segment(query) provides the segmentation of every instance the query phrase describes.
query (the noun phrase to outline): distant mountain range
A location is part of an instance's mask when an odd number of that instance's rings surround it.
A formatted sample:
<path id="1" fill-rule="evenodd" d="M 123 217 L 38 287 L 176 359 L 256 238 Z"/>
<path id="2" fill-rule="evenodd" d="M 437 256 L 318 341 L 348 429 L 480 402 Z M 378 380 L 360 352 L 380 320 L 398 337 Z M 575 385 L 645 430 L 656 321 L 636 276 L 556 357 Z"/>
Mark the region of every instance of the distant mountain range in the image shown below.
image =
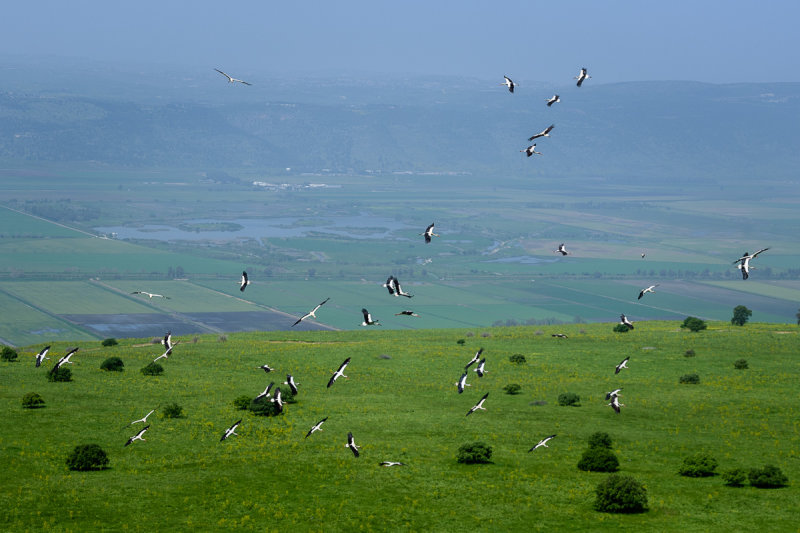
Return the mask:
<path id="1" fill-rule="evenodd" d="M 173 167 L 308 172 L 390 173 L 395 172 L 452 172 L 515 178 L 581 176 L 631 180 L 640 184 L 708 179 L 731 185 L 762 179 L 795 179 L 800 165 L 800 83 L 777 83 L 715 85 L 680 81 L 603 84 L 600 72 L 578 89 L 572 81 L 559 85 L 537 82 L 520 83 L 514 95 L 498 84 L 503 80 L 453 79 L 382 79 L 332 78 L 277 80 L 251 78 L 253 86 L 231 85 L 213 70 L 187 73 L 107 71 L 96 65 L 71 65 L 45 61 L 30 65 L 19 61 L 6 66 L 0 93 L 0 160 L 6 163 L 94 161 L 121 167 Z M 536 140 L 541 156 L 524 157 L 528 137 L 555 123 L 551 137 Z M 548 109 L 544 101 L 556 92 L 562 101 Z"/>

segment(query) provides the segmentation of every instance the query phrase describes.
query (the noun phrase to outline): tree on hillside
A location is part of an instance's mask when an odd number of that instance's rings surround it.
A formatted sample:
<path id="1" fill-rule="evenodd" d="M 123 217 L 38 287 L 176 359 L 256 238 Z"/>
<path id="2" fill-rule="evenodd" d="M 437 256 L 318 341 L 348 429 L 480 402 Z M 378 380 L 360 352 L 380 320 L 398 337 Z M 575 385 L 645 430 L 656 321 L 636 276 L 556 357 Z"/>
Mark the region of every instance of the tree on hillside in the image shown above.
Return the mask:
<path id="1" fill-rule="evenodd" d="M 682 324 L 680 328 L 687 328 L 693 332 L 697 332 L 703 330 L 707 328 L 705 321 L 696 317 L 687 317 Z"/>
<path id="2" fill-rule="evenodd" d="M 752 311 L 743 305 L 739 305 L 734 308 L 731 323 L 735 325 L 742 326 L 748 321 L 750 316 L 752 316 Z"/>

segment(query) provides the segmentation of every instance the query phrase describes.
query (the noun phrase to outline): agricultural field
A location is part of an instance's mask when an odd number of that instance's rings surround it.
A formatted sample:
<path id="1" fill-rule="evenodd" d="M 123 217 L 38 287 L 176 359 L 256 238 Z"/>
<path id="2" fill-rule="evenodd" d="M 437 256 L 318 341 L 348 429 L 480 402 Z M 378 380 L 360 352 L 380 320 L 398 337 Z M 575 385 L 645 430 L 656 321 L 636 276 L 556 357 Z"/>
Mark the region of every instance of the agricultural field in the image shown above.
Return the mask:
<path id="1" fill-rule="evenodd" d="M 739 328 L 724 322 L 710 322 L 707 330 L 695 333 L 679 329 L 680 322 L 651 320 L 626 333 L 612 332 L 613 323 L 405 331 L 369 330 L 330 332 L 294 331 L 182 337 L 158 378 L 138 372 L 154 357 L 149 339 L 125 339 L 112 348 L 95 341 L 55 342 L 44 368 L 34 368 L 33 359 L 42 342 L 20 349 L 20 362 L 0 362 L 0 405 L 5 417 L 0 436 L 1 530 L 158 530 L 230 528 L 319 531 L 370 530 L 437 531 L 470 530 L 643 531 L 795 530 L 800 497 L 800 426 L 796 396 L 798 326 L 755 322 Z M 608 432 L 622 473 L 638 479 L 647 489 L 649 512 L 636 515 L 601 514 L 592 509 L 595 487 L 609 474 L 584 472 L 575 467 L 595 431 Z M 701 450 L 719 461 L 718 472 L 774 464 L 789 478 L 789 486 L 777 489 L 725 486 L 720 475 L 694 479 L 676 474 L 684 458 Z M 234 398 L 259 394 L 271 380 L 281 387 L 287 373 L 293 374 L 300 392 L 279 417 L 260 417 L 234 407 Z M 109 455 L 108 469 L 91 472 L 69 472 L 64 461 L 74 446 L 85 443 L 98 443 Z M 459 445 L 482 440 L 494 450 L 489 464 L 469 465 L 455 461 Z M 57 357 L 73 346 L 81 348 L 73 359 L 71 383 L 50 383 L 45 376 Z M 486 359 L 486 375 L 469 372 L 466 390 L 459 395 L 454 384 L 479 347 Z M 144 441 L 123 445 L 142 426 L 123 427 L 154 409 Z M 39 392 L 46 404 L 42 409 L 22 409 L 21 398 L 28 392 Z M 114 355 L 126 364 L 123 373 L 101 371 L 99 364 Z M 619 415 L 606 405 L 605 392 L 622 387 Z M 328 377 L 348 357 L 347 377 L 326 388 Z M 164 407 L 175 402 L 184 409 L 181 418 L 163 418 Z M 580 406 L 559 406 L 560 393 L 577 393 Z M 358 459 L 344 446 L 349 431 L 361 447 Z M 237 434 L 220 443 L 224 430 L 241 417 Z M 486 410 L 464 415 L 487 392 Z M 540 438 L 553 434 L 549 447 L 528 451 Z M 322 431 L 305 437 L 311 425 L 328 416 Z M 680 376 L 698 373 L 699 384 L 679 384 Z M 628 368 L 615 375 L 614 366 L 628 356 Z M 383 460 L 401 461 L 408 466 L 379 467 Z M 255 368 L 266 362 L 276 370 L 269 375 Z M 505 394 L 508 384 L 519 384 L 520 394 Z M 735 369 L 734 361 L 745 358 L 749 368 Z M 524 355 L 526 363 L 513 364 L 510 355 Z"/>

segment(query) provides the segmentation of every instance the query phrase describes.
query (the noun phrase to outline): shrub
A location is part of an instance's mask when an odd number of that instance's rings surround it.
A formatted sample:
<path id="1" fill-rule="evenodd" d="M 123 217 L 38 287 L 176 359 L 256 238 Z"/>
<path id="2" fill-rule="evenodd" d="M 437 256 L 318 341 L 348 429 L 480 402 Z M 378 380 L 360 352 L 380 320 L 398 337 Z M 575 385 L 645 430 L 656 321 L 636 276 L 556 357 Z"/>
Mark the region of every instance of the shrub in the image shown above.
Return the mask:
<path id="1" fill-rule="evenodd" d="M 751 485 L 758 488 L 778 488 L 788 485 L 788 479 L 779 468 L 773 465 L 766 465 L 760 469 L 751 469 L 748 474 L 748 477 Z"/>
<path id="2" fill-rule="evenodd" d="M 679 383 L 684 384 L 699 384 L 700 380 L 699 375 L 695 373 L 685 374 L 679 377 Z"/>
<path id="3" fill-rule="evenodd" d="M 558 397 L 558 401 L 559 405 L 564 406 L 580 406 L 580 397 L 576 393 L 568 392 L 560 393 Z"/>
<path id="4" fill-rule="evenodd" d="M 100 470 L 108 466 L 109 460 L 107 455 L 98 444 L 85 444 L 76 446 L 66 459 L 66 464 L 70 470 L 85 471 Z"/>
<path id="5" fill-rule="evenodd" d="M 693 349 L 689 349 L 684 352 L 684 356 L 687 357 L 694 357 L 696 354 L 694 350 Z"/>
<path id="6" fill-rule="evenodd" d="M 57 370 L 48 372 L 47 379 L 51 382 L 68 382 L 72 381 L 71 376 L 71 370 L 64 366 L 60 366 Z"/>
<path id="7" fill-rule="evenodd" d="M 594 509 L 601 512 L 618 513 L 638 513 L 647 511 L 647 496 L 645 487 L 633 477 L 615 474 L 611 474 L 597 486 Z"/>
<path id="8" fill-rule="evenodd" d="M 613 329 L 614 332 L 619 333 L 626 333 L 631 329 L 626 325 L 621 323 L 617 323 Z"/>
<path id="9" fill-rule="evenodd" d="M 0 353 L 0 360 L 7 362 L 16 362 L 18 358 L 18 353 L 12 348 L 8 346 L 3 346 L 2 350 Z"/>
<path id="10" fill-rule="evenodd" d="M 733 468 L 735 469 L 728 470 L 722 473 L 722 478 L 725 485 L 735 487 L 740 487 L 744 485 L 745 481 L 747 481 L 747 473 L 744 469 L 738 468 Z"/>
<path id="11" fill-rule="evenodd" d="M 165 405 L 162 410 L 161 415 L 162 418 L 181 418 L 184 416 L 182 407 L 178 403 L 173 402 L 173 403 Z"/>
<path id="12" fill-rule="evenodd" d="M 144 367 L 140 370 L 143 375 L 152 376 L 157 376 L 163 374 L 163 366 L 158 363 L 154 362 L 150 362 L 147 366 Z"/>
<path id="13" fill-rule="evenodd" d="M 737 369 L 741 370 L 749 368 L 748 363 L 746 359 L 741 358 L 741 359 L 736 360 L 734 363 L 734 368 Z"/>
<path id="14" fill-rule="evenodd" d="M 480 335 L 485 338 L 491 337 L 491 333 L 487 332 L 482 332 Z"/>
<path id="15" fill-rule="evenodd" d="M 37 393 L 33 392 L 29 392 L 24 395 L 22 399 L 22 404 L 23 408 L 29 408 L 31 409 L 44 407 L 45 402 L 43 398 Z"/>
<path id="16" fill-rule="evenodd" d="M 247 410 L 249 407 L 252 400 L 251 396 L 246 395 L 242 395 L 234 399 L 233 404 L 238 410 Z"/>
<path id="17" fill-rule="evenodd" d="M 526 363 L 526 359 L 524 355 L 520 354 L 514 354 L 509 357 L 509 359 L 511 363 L 520 364 L 524 364 Z"/>
<path id="18" fill-rule="evenodd" d="M 708 453 L 702 452 L 698 452 L 683 459 L 683 463 L 678 472 L 680 475 L 690 477 L 706 477 L 715 475 L 715 470 L 718 464 L 716 459 Z"/>
<path id="19" fill-rule="evenodd" d="M 752 311 L 743 305 L 737 305 L 733 311 L 733 315 L 731 319 L 731 323 L 735 325 L 742 326 L 747 322 L 752 315 Z"/>
<path id="20" fill-rule="evenodd" d="M 602 472 L 616 472 L 619 468 L 619 461 L 613 451 L 609 448 L 599 446 L 595 447 L 589 447 L 582 455 L 577 465 L 578 469 L 583 471 Z"/>
<path id="21" fill-rule="evenodd" d="M 463 339 L 459 339 L 455 342 L 460 345 L 464 345 L 466 341 L 462 338 Z"/>
<path id="22" fill-rule="evenodd" d="M 249 409 L 255 416 L 277 416 L 282 414 L 275 402 L 271 402 L 269 398 L 262 398 L 257 401 L 252 399 L 249 405 Z"/>
<path id="23" fill-rule="evenodd" d="M 467 338 L 468 337 L 473 337 L 474 335 L 475 334 L 471 331 L 469 331 L 465 334 Z"/>
<path id="24" fill-rule="evenodd" d="M 472 464 L 476 464 L 491 463 L 492 448 L 484 443 L 482 442 L 474 442 L 472 443 L 466 443 L 459 447 L 458 451 L 457 460 L 459 463 Z"/>
<path id="25" fill-rule="evenodd" d="M 114 356 L 104 360 L 100 367 L 103 370 L 120 372 L 124 370 L 124 364 L 122 360 L 118 357 Z"/>
<path id="26" fill-rule="evenodd" d="M 502 389 L 507 393 L 505 394 L 514 395 L 519 394 L 521 390 L 521 386 L 519 384 L 513 383 L 508 385 L 507 385 Z"/>
<path id="27" fill-rule="evenodd" d="M 612 440 L 609 434 L 605 432 L 599 431 L 592 434 L 588 439 L 588 446 L 591 448 L 603 448 L 612 449 Z"/>
<path id="28" fill-rule="evenodd" d="M 118 345 L 118 341 L 114 338 L 108 338 L 106 339 L 105 339 L 101 342 L 102 346 L 106 347 L 110 347 Z"/>
<path id="29" fill-rule="evenodd" d="M 680 327 L 682 328 L 686 328 L 693 332 L 696 332 L 707 329 L 707 324 L 701 319 L 694 317 L 687 317 L 684 321 Z"/>

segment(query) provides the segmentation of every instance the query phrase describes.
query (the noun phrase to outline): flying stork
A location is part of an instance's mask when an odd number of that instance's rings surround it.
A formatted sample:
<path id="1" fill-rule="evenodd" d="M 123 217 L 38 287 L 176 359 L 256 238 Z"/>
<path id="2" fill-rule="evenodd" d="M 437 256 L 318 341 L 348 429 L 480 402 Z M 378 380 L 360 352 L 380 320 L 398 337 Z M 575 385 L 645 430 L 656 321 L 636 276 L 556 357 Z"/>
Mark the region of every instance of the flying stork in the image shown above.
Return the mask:
<path id="1" fill-rule="evenodd" d="M 535 143 L 528 147 L 524 150 L 520 150 L 520 152 L 522 152 L 526 153 L 527 157 L 531 157 L 534 154 L 542 155 L 541 152 L 535 151 L 536 143 Z"/>
<path id="2" fill-rule="evenodd" d="M 565 334 L 561 333 L 555 333 L 550 335 L 552 336 L 551 337 L 563 338 L 567 338 L 569 337 Z"/>
<path id="3" fill-rule="evenodd" d="M 151 300 L 153 297 L 157 297 L 166 299 L 170 299 L 170 297 L 159 294 L 146 292 L 147 291 L 135 291 L 130 294 L 136 295 L 134 294 L 140 294 L 147 295 Z"/>
<path id="4" fill-rule="evenodd" d="M 627 357 L 621 361 L 615 368 L 615 374 L 619 374 L 619 372 L 623 369 L 628 369 L 627 364 L 629 360 L 630 357 Z"/>
<path id="5" fill-rule="evenodd" d="M 479 402 L 470 409 L 466 414 L 466 416 L 468 416 L 477 410 L 486 410 L 483 406 L 483 404 L 487 398 L 489 394 L 488 391 L 479 401 Z"/>
<path id="6" fill-rule="evenodd" d="M 514 93 L 514 88 L 515 90 L 516 85 L 511 79 L 504 75 L 504 82 L 499 85 L 505 85 L 507 86 L 510 93 Z"/>
<path id="7" fill-rule="evenodd" d="M 277 406 L 278 413 L 282 413 L 284 403 L 282 399 L 281 391 L 279 387 L 276 387 L 274 397 L 270 399 L 270 402 L 275 403 Z"/>
<path id="8" fill-rule="evenodd" d="M 274 382 L 270 382 L 269 384 L 262 393 L 261 393 L 256 397 L 255 397 L 253 401 L 256 402 L 260 401 L 263 398 L 269 398 L 270 396 L 270 392 L 274 384 Z"/>
<path id="9" fill-rule="evenodd" d="M 171 331 L 170 330 L 160 342 L 165 346 L 165 352 L 159 356 L 155 358 L 153 362 L 155 362 L 162 358 L 168 358 L 168 356 L 172 354 L 173 347 L 180 343 L 178 342 L 172 343 L 171 335 Z"/>
<path id="10" fill-rule="evenodd" d="M 463 393 L 465 387 L 467 386 L 471 386 L 472 385 L 466 383 L 467 376 L 467 374 L 468 376 L 466 368 L 464 372 L 462 375 L 459 379 L 457 383 L 455 384 L 458 388 L 458 392 L 459 394 Z"/>
<path id="11" fill-rule="evenodd" d="M 144 433 L 149 429 L 150 425 L 147 425 L 134 435 L 130 437 L 124 445 L 124 446 L 128 446 L 129 445 L 136 440 L 146 441 L 143 437 Z"/>
<path id="12" fill-rule="evenodd" d="M 261 369 L 265 371 L 265 373 L 268 373 L 273 371 L 275 369 L 266 364 L 254 368 L 258 369 Z"/>
<path id="13" fill-rule="evenodd" d="M 243 270 L 240 282 L 240 291 L 244 291 L 246 287 L 250 284 L 247 273 L 248 272 L 244 271 Z"/>
<path id="14" fill-rule="evenodd" d="M 359 453 L 358 448 L 361 448 L 355 444 L 353 436 L 351 432 L 348 432 L 347 440 L 347 444 L 345 444 L 345 447 L 350 448 L 353 453 L 355 457 L 359 457 Z"/>
<path id="15" fill-rule="evenodd" d="M 139 423 L 146 423 L 147 419 L 155 410 L 155 408 L 148 413 L 143 418 L 135 420 L 131 422 L 127 425 L 124 427 L 128 427 L 134 424 Z"/>
<path id="16" fill-rule="evenodd" d="M 646 293 L 655 293 L 654 288 L 660 285 L 661 284 L 655 284 L 641 290 L 639 294 L 637 299 L 641 299 Z"/>
<path id="17" fill-rule="evenodd" d="M 629 330 L 633 330 L 634 328 L 633 324 L 628 319 L 625 314 L 621 314 L 620 317 L 620 324 L 627 326 Z"/>
<path id="18" fill-rule="evenodd" d="M 386 467 L 399 466 L 407 466 L 405 463 L 393 461 L 383 461 L 378 465 Z"/>
<path id="19" fill-rule="evenodd" d="M 293 377 L 291 374 L 287 374 L 287 381 L 283 382 L 283 384 L 289 385 L 291 391 L 293 395 L 297 395 L 298 391 L 296 382 L 295 382 Z"/>
<path id="20" fill-rule="evenodd" d="M 535 134 L 528 139 L 528 141 L 532 141 L 538 138 L 543 137 L 549 137 L 549 133 L 554 129 L 554 123 L 547 127 L 547 128 L 540 132 Z"/>
<path id="21" fill-rule="evenodd" d="M 424 232 L 419 234 L 419 235 L 423 235 L 425 240 L 426 244 L 431 242 L 432 238 L 434 236 L 438 237 L 439 235 L 434 233 L 433 231 L 434 227 L 434 223 L 431 223 L 425 230 Z"/>
<path id="22" fill-rule="evenodd" d="M 399 316 L 401 315 L 408 316 L 416 317 L 420 316 L 416 313 L 410 310 L 404 310 L 399 313 L 395 313 L 395 316 Z"/>
<path id="23" fill-rule="evenodd" d="M 752 254 L 744 253 L 742 257 L 733 262 L 733 264 L 737 264 L 737 268 L 741 270 L 743 278 L 743 280 L 747 280 L 749 277 L 749 270 L 755 267 L 750 267 L 749 262 L 761 253 L 769 249 L 770 248 L 764 248 Z"/>
<path id="24" fill-rule="evenodd" d="M 551 98 L 547 99 L 546 105 L 549 107 L 553 105 L 552 104 L 560 102 L 560 98 L 558 94 L 554 94 Z"/>
<path id="25" fill-rule="evenodd" d="M 614 390 L 606 393 L 605 400 L 609 400 L 613 397 L 615 396 L 619 396 L 622 389 L 623 388 L 618 388 Z"/>
<path id="26" fill-rule="evenodd" d="M 35 365 L 38 369 L 41 365 L 44 360 L 49 360 L 50 358 L 46 356 L 50 349 L 49 345 L 45 347 L 37 354 L 36 353 Z"/>
<path id="27" fill-rule="evenodd" d="M 465 365 L 465 370 L 467 369 L 473 364 L 479 361 L 483 350 L 482 346 L 475 354 L 471 360 Z"/>
<path id="28" fill-rule="evenodd" d="M 379 321 L 372 318 L 371 315 L 366 308 L 362 308 L 363 320 L 360 326 L 381 325 Z"/>
<path id="29" fill-rule="evenodd" d="M 242 419 L 240 419 L 237 421 L 228 428 L 225 431 L 223 435 L 220 440 L 220 442 L 224 441 L 225 440 L 232 435 L 238 435 L 235 431 L 240 423 L 242 422 Z"/>
<path id="30" fill-rule="evenodd" d="M 562 254 L 562 256 L 566 256 L 570 253 L 566 250 L 564 242 L 563 244 L 562 242 L 558 247 L 559 248 L 553 252 Z"/>
<path id="31" fill-rule="evenodd" d="M 478 377 L 483 377 L 486 372 L 489 372 L 485 370 L 485 364 L 486 360 L 487 359 L 483 358 L 478 362 L 478 366 L 473 370 L 477 373 Z"/>
<path id="32" fill-rule="evenodd" d="M 399 296 L 403 296 L 411 299 L 414 295 L 407 293 L 402 290 L 399 280 L 395 276 L 391 275 L 383 286 L 386 287 L 390 294 L 396 297 Z"/>
<path id="33" fill-rule="evenodd" d="M 72 364 L 74 363 L 68 359 L 73 355 L 80 349 L 76 347 L 68 352 L 65 356 L 61 357 L 50 371 L 51 373 L 55 373 L 62 365 L 67 363 Z"/>
<path id="34" fill-rule="evenodd" d="M 538 442 L 538 443 L 528 450 L 528 452 L 531 452 L 540 447 L 548 447 L 547 444 L 548 441 L 556 437 L 556 433 L 552 435 L 548 436 Z"/>
<path id="35" fill-rule="evenodd" d="M 586 67 L 582 68 L 581 69 L 579 75 L 574 77 L 574 79 L 577 79 L 577 86 L 580 87 L 585 80 L 592 77 L 588 74 Z"/>
<path id="36" fill-rule="evenodd" d="M 327 387 L 330 388 L 336 380 L 340 377 L 348 378 L 348 376 L 344 375 L 344 371 L 347 366 L 350 362 L 351 358 L 349 357 L 343 361 L 337 370 L 333 373 L 328 382 Z"/>
<path id="37" fill-rule="evenodd" d="M 607 405 L 612 407 L 617 414 L 621 413 L 620 412 L 620 408 L 621 406 L 625 406 L 625 404 L 623 404 L 619 403 L 618 396 L 616 395 L 612 395 L 610 399 L 611 401 Z"/>
<path id="38" fill-rule="evenodd" d="M 220 70 L 215 68 L 214 70 L 215 70 L 227 78 L 228 78 L 229 83 L 233 83 L 236 82 L 241 83 L 249 86 L 253 84 L 247 82 L 240 79 L 234 78 L 230 76 L 224 72 Z"/>
<path id="39" fill-rule="evenodd" d="M 307 433 L 305 437 L 306 438 L 307 438 L 312 434 L 317 431 L 322 431 L 321 425 L 326 421 L 327 421 L 328 417 L 324 417 L 324 418 L 311 427 L 311 428 Z"/>
<path id="40" fill-rule="evenodd" d="M 312 317 L 316 319 L 316 314 L 315 316 L 316 311 L 320 309 L 320 307 L 330 300 L 329 297 L 320 303 L 313 309 L 298 319 L 292 326 L 292 328 L 307 318 Z"/>

